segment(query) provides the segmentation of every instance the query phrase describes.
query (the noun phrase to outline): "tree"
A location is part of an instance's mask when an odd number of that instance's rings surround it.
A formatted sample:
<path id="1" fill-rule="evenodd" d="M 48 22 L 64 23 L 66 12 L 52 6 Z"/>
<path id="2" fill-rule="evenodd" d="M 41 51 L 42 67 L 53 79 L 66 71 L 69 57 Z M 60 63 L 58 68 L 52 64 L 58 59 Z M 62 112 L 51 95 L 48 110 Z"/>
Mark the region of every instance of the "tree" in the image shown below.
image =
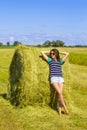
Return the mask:
<path id="1" fill-rule="evenodd" d="M 40 43 L 39 45 L 38 43 L 37 47 L 41 47 Z"/>
<path id="2" fill-rule="evenodd" d="M 3 44 L 4 43 L 0 42 L 0 46 L 3 46 Z"/>
<path id="3" fill-rule="evenodd" d="M 10 42 L 5 43 L 8 45 L 6 46 L 10 46 Z"/>
<path id="4" fill-rule="evenodd" d="M 16 45 L 22 44 L 20 42 L 16 41 L 14 41 L 13 46 L 18 46 Z"/>
<path id="5" fill-rule="evenodd" d="M 44 42 L 42 46 L 48 47 L 52 46 L 50 47 L 63 47 L 65 43 L 62 41 L 58 40 L 54 41 L 54 39 L 52 42 L 48 40 Z"/>
<path id="6" fill-rule="evenodd" d="M 43 45 L 43 46 L 47 47 L 51 46 L 51 42 L 48 40 L 44 42 Z"/>
<path id="7" fill-rule="evenodd" d="M 57 40 L 54 42 L 53 42 L 52 46 L 55 47 L 63 47 L 65 43 L 63 41 Z"/>

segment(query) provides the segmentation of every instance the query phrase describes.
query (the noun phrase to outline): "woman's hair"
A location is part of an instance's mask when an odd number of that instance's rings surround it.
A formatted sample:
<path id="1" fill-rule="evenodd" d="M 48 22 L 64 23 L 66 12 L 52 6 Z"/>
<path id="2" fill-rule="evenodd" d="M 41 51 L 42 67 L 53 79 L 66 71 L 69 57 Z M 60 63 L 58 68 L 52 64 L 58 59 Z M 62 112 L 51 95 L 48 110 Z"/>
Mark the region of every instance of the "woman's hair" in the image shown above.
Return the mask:
<path id="1" fill-rule="evenodd" d="M 52 49 L 50 52 L 50 58 L 51 56 L 51 52 L 54 52 L 55 55 L 57 60 L 60 60 L 59 51 L 56 49 Z"/>

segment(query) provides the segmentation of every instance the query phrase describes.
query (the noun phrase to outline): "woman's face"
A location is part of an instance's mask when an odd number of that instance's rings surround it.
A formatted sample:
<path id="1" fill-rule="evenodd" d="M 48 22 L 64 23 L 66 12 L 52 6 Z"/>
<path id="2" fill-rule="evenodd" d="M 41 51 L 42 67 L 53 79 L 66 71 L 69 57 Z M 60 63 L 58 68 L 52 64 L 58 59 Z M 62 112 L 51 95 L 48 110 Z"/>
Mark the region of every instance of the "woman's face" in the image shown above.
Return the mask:
<path id="1" fill-rule="evenodd" d="M 50 57 L 54 59 L 56 58 L 54 51 L 51 51 L 50 53 Z"/>

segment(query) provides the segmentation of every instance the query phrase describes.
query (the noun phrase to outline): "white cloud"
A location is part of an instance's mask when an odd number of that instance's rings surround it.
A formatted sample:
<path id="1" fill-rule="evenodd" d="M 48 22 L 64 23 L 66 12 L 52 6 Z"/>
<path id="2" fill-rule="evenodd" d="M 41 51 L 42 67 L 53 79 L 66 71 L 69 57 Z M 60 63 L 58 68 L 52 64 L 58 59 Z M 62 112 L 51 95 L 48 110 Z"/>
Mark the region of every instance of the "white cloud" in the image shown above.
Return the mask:
<path id="1" fill-rule="evenodd" d="M 73 34 L 62 34 L 64 35 L 60 34 L 62 35 L 58 34 L 52 35 L 44 33 L 31 33 L 27 34 L 13 35 L 0 35 L 0 42 L 3 42 L 4 44 L 9 41 L 12 45 L 14 41 L 15 40 L 21 42 L 21 43 L 30 45 L 41 44 L 47 40 L 53 41 L 54 40 L 60 40 L 64 42 L 65 42 L 66 45 L 87 45 L 87 34 L 83 33 L 77 34 L 71 33 Z"/>
<path id="2" fill-rule="evenodd" d="M 14 41 L 14 37 L 12 36 L 9 37 L 10 42 L 13 42 Z"/>

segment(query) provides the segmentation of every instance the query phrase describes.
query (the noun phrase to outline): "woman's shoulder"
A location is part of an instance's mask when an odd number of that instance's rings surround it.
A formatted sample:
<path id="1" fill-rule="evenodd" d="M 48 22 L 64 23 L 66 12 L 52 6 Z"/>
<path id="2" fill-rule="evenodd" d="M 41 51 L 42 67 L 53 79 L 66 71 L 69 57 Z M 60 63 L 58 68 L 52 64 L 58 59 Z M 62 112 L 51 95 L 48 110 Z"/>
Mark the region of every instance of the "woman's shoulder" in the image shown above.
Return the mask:
<path id="1" fill-rule="evenodd" d="M 61 57 L 59 60 L 59 62 L 62 66 L 64 63 Z"/>
<path id="2" fill-rule="evenodd" d="M 52 60 L 52 58 L 48 57 L 47 63 L 48 62 L 49 64 Z"/>

